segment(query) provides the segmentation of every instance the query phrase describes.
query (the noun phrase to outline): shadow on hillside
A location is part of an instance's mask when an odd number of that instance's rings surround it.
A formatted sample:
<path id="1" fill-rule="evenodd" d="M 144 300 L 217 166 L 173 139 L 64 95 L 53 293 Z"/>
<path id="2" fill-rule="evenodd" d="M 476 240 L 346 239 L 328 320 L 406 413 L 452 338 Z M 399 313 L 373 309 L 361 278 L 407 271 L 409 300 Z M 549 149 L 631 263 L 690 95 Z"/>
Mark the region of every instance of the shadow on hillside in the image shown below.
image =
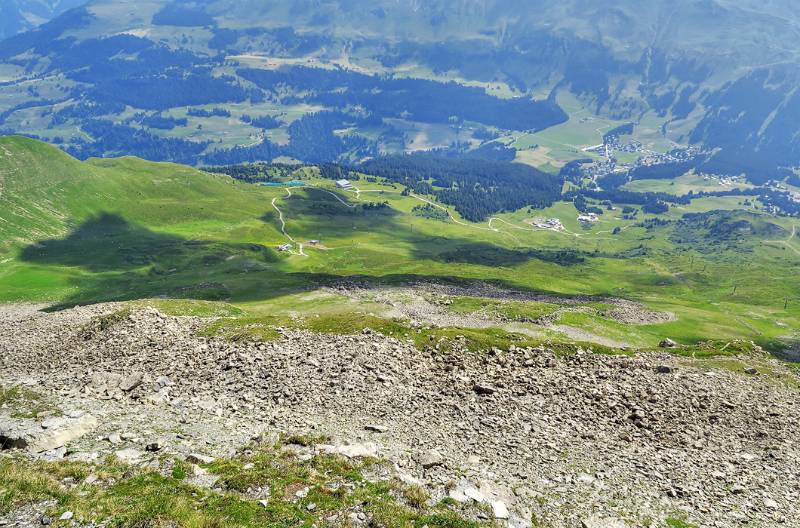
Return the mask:
<path id="1" fill-rule="evenodd" d="M 227 270 L 248 271 L 264 269 L 280 260 L 275 250 L 256 244 L 233 244 L 224 242 L 186 239 L 170 234 L 159 233 L 127 221 L 120 216 L 104 213 L 89 219 L 62 239 L 45 240 L 24 248 L 20 255 L 21 260 L 37 264 L 79 268 L 90 273 L 77 276 L 73 280 L 76 293 L 62 303 L 64 308 L 80 304 L 161 296 L 209 299 L 223 299 L 229 296 L 229 287 L 214 278 Z"/>
<path id="2" fill-rule="evenodd" d="M 45 240 L 24 248 L 20 256 L 22 261 L 43 265 L 75 268 L 84 272 L 72 274 L 70 279 L 75 293 L 52 309 L 57 310 L 83 304 L 161 297 L 210 300 L 259 301 L 349 280 L 378 284 L 394 284 L 434 280 L 439 281 L 465 282 L 459 278 L 423 274 L 411 275 L 390 273 L 392 262 L 375 263 L 376 269 L 361 275 L 336 274 L 336 270 L 324 273 L 297 272 L 290 269 L 276 251 L 259 244 L 240 244 L 209 240 L 188 240 L 172 234 L 160 233 L 130 222 L 117 215 L 105 213 L 89 219 L 62 239 Z M 463 263 L 488 266 L 513 266 L 534 258 L 563 265 L 578 264 L 583 257 L 573 252 L 514 251 L 489 244 L 413 235 L 401 225 L 391 223 L 391 214 L 382 215 L 370 210 L 364 224 L 392 233 L 393 237 L 411 246 L 413 258 L 449 263 Z M 323 217 L 305 222 L 307 229 L 323 231 L 330 228 Z M 272 222 L 276 219 L 268 214 L 261 219 Z"/>
<path id="3" fill-rule="evenodd" d="M 447 244 L 421 246 L 416 248 L 414 253 L 416 258 L 433 260 L 450 263 L 460 263 L 496 267 L 519 265 L 533 259 L 564 266 L 570 266 L 583 263 L 585 259 L 582 253 L 574 250 L 544 250 L 536 249 L 514 250 L 486 243 L 481 243 L 454 241 Z"/>
<path id="4" fill-rule="evenodd" d="M 259 245 L 234 245 L 203 241 L 188 240 L 169 234 L 159 233 L 129 222 L 116 215 L 105 213 L 91 218 L 74 230 L 64 239 L 46 240 L 27 247 L 21 252 L 21 258 L 25 261 L 41 264 L 80 267 L 92 272 L 98 273 L 139 269 L 145 266 L 153 266 L 156 272 L 160 269 L 184 269 L 191 266 L 206 266 L 224 261 L 228 257 L 239 252 L 257 253 L 259 258 L 266 262 L 275 262 L 279 257 L 271 250 Z"/>
<path id="5" fill-rule="evenodd" d="M 330 234 L 336 234 L 338 229 L 357 227 L 369 227 L 375 229 L 387 228 L 394 225 L 401 213 L 387 205 L 377 201 L 352 202 L 348 198 L 329 191 L 309 187 L 303 190 L 309 197 L 296 194 L 290 197 L 283 197 L 277 201 L 277 206 L 283 213 L 285 219 L 290 223 L 300 219 L 303 225 L 314 227 Z M 279 215 L 273 208 L 265 214 L 262 220 L 269 223 L 274 223 Z M 340 196 L 337 200 L 334 196 Z"/>

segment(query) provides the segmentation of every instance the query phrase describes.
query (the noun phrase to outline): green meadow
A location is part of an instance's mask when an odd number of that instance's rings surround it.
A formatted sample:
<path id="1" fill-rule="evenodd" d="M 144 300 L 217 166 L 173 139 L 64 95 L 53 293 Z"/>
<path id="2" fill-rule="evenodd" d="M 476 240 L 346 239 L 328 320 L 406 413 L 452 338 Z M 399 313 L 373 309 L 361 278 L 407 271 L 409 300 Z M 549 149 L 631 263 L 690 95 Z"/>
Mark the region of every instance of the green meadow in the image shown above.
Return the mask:
<path id="1" fill-rule="evenodd" d="M 91 464 L 71 461 L 37 462 L 10 458 L 0 459 L 0 515 L 24 505 L 45 503 L 53 526 L 71 526 L 77 523 L 116 526 L 169 526 L 254 528 L 268 526 L 312 527 L 324 525 L 331 516 L 345 517 L 355 511 L 367 513 L 375 523 L 387 527 L 428 526 L 432 528 L 481 528 L 495 525 L 477 518 L 487 518 L 481 506 L 463 506 L 444 500 L 429 504 L 431 497 L 422 487 L 393 480 L 373 482 L 368 478 L 371 473 L 382 469 L 387 463 L 372 459 L 353 461 L 332 455 L 320 455 L 302 460 L 285 448 L 300 445 L 309 446 L 327 439 L 288 435 L 273 444 L 255 444 L 240 453 L 199 466 L 165 455 L 146 468 L 128 466 L 113 457 Z M 213 490 L 196 484 L 195 476 L 202 473 L 213 475 L 219 479 Z M 269 486 L 269 500 L 257 500 L 250 490 Z M 59 520 L 66 511 L 77 521 Z M 307 490 L 301 498 L 296 495 L 299 490 Z"/>
<path id="2" fill-rule="evenodd" d="M 796 279 L 800 242 L 792 235 L 796 220 L 739 211 L 738 199 L 703 198 L 659 218 L 674 224 L 646 225 L 654 217 L 640 212 L 635 220 L 624 220 L 621 210 L 607 211 L 595 225 L 583 226 L 572 203 L 558 203 L 547 209 L 503 213 L 482 224 L 467 223 L 451 210 L 452 220 L 425 218 L 411 212 L 422 200 L 402 193 L 403 187 L 379 180 L 354 182 L 359 192 L 341 191 L 309 170 L 292 176 L 306 181 L 304 188 L 260 187 L 178 165 L 152 163 L 133 158 L 76 160 L 53 147 L 25 138 L 0 138 L 0 302 L 44 302 L 56 309 L 97 302 L 160 299 L 186 299 L 182 310 L 196 310 L 192 301 L 205 301 L 235 308 L 237 317 L 279 317 L 302 321 L 317 316 L 335 321 L 371 316 L 387 319 L 386 306 L 357 302 L 320 288 L 348 281 L 388 287 L 433 280 L 462 285 L 488 281 L 499 287 L 551 295 L 567 299 L 577 296 L 620 297 L 675 315 L 675 321 L 648 325 L 627 325 L 593 313 L 568 314 L 559 324 L 584 330 L 587 335 L 644 348 L 654 347 L 666 336 L 690 346 L 708 340 L 752 340 L 775 351 L 790 351 L 800 320 L 800 284 Z M 723 210 L 771 227 L 769 231 L 727 242 L 716 241 L 708 229 L 699 228 L 675 234 L 683 213 Z M 566 228 L 559 232 L 533 228 L 528 220 L 558 217 Z M 571 341 L 569 336 L 539 328 L 542 339 Z M 535 312 L 541 307 L 504 306 L 502 313 Z M 460 312 L 469 311 L 470 302 L 461 301 Z M 289 252 L 277 250 L 284 243 L 293 245 Z"/>

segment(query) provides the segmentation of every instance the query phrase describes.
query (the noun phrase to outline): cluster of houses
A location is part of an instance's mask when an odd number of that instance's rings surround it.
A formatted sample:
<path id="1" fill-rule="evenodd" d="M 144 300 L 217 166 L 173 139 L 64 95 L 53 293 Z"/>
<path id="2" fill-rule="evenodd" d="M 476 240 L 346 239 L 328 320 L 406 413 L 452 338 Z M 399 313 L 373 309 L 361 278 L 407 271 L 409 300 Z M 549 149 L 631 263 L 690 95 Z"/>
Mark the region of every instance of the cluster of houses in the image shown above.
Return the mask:
<path id="1" fill-rule="evenodd" d="M 596 182 L 601 178 L 614 173 L 625 173 L 637 167 L 646 166 L 644 167 L 683 162 L 693 159 L 703 154 L 703 150 L 695 146 L 684 148 L 675 148 L 665 153 L 660 153 L 648 150 L 640 143 L 635 141 L 625 144 L 621 144 L 618 138 L 612 136 L 605 143 L 582 148 L 582 152 L 590 152 L 600 154 L 604 159 L 583 165 L 581 169 L 583 176 Z M 643 155 L 633 164 L 619 163 L 614 153 L 618 151 L 639 153 Z"/>
<path id="2" fill-rule="evenodd" d="M 555 230 L 560 231 L 565 229 L 561 221 L 557 218 L 550 218 L 546 220 L 537 219 L 533 221 L 533 225 L 538 228 L 543 229 Z"/>
<path id="3" fill-rule="evenodd" d="M 703 180 L 708 182 L 711 181 L 716 180 L 718 185 L 723 186 L 735 186 L 738 182 L 736 177 L 728 176 L 720 176 L 704 174 L 703 176 Z"/>
<path id="4" fill-rule="evenodd" d="M 582 223 L 593 223 L 598 221 L 599 220 L 599 216 L 595 213 L 590 212 L 588 213 L 584 213 L 578 216 L 578 221 Z"/>
<path id="5" fill-rule="evenodd" d="M 277 247 L 280 252 L 287 252 L 293 249 L 293 245 L 289 243 L 285 243 Z M 322 243 L 321 242 L 320 240 L 311 240 L 307 243 L 312 246 L 318 246 Z"/>
<path id="6" fill-rule="evenodd" d="M 635 164 L 638 166 L 653 166 L 663 164 L 689 161 L 696 158 L 705 152 L 697 146 L 691 146 L 686 148 L 675 148 L 665 153 L 658 153 L 650 151 Z"/>

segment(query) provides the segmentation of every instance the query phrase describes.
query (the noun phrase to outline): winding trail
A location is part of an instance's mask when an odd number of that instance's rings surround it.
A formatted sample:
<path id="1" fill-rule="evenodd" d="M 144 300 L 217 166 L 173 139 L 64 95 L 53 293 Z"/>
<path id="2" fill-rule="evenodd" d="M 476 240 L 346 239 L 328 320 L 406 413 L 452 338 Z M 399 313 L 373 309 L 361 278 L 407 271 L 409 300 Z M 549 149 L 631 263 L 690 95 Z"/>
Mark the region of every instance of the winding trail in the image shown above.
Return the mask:
<path id="1" fill-rule="evenodd" d="M 410 191 L 409 196 L 421 202 L 446 212 L 449 220 L 458 225 L 486 232 L 496 233 L 507 237 L 517 244 L 521 244 L 520 239 L 506 229 L 501 229 L 493 225 L 497 222 L 502 224 L 508 229 L 529 232 L 549 231 L 571 237 L 582 238 L 591 236 L 598 240 L 612 240 L 612 238 L 596 236 L 605 233 L 611 233 L 611 230 L 585 234 L 577 233 L 567 230 L 538 229 L 528 225 L 522 226 L 508 221 L 499 217 L 491 217 L 486 226 L 482 226 L 462 221 L 455 217 L 450 210 L 446 207 L 414 193 Z M 276 204 L 277 198 L 272 199 L 272 205 L 279 214 L 282 232 L 287 239 L 299 247 L 299 252 L 290 251 L 291 254 L 308 257 L 304 252 L 304 246 L 296 241 L 286 230 L 286 223 L 283 214 Z M 318 186 L 310 184 L 306 186 L 330 195 L 344 206 L 354 210 L 358 205 L 348 203 L 338 194 Z M 355 199 L 359 201 L 362 193 L 378 193 L 401 194 L 401 191 L 381 189 L 372 189 L 364 190 L 354 187 L 350 191 L 355 195 Z M 800 252 L 786 241 L 780 241 L 794 251 L 800 255 Z M 292 196 L 291 190 L 286 187 L 287 198 Z M 623 232 L 633 226 L 629 225 L 622 228 Z M 795 236 L 794 230 L 789 240 Z"/>
<path id="2" fill-rule="evenodd" d="M 276 203 L 278 197 L 272 198 L 272 207 L 277 211 L 279 215 L 279 219 L 281 223 L 281 232 L 289 241 L 298 246 L 298 252 L 292 251 L 288 252 L 294 255 L 308 257 L 308 256 L 304 251 L 304 246 L 302 243 L 298 243 L 291 235 L 289 235 L 286 229 L 286 222 L 283 215 L 282 211 L 278 207 Z M 292 194 L 290 189 L 286 188 L 287 195 L 286 198 L 291 198 Z"/>
<path id="3" fill-rule="evenodd" d="M 335 193 L 319 187 L 313 185 L 309 185 L 308 187 L 324 192 L 332 196 L 341 203 L 347 207 L 352 209 L 356 208 L 356 205 L 345 202 L 340 196 Z"/>
<path id="4" fill-rule="evenodd" d="M 791 234 L 787 240 L 781 242 L 796 254 L 800 256 L 800 251 L 790 243 L 796 237 L 797 233 L 797 226 L 793 224 Z"/>
<path id="5" fill-rule="evenodd" d="M 767 244 L 779 244 L 787 247 L 796 254 L 800 256 L 800 251 L 795 246 L 790 243 L 796 237 L 797 233 L 797 225 L 792 225 L 792 231 L 789 237 L 785 240 L 780 240 L 766 241 Z"/>
<path id="6" fill-rule="evenodd" d="M 463 222 L 455 218 L 449 210 L 445 207 L 441 205 L 426 199 L 419 196 L 414 193 L 409 193 L 409 197 L 410 196 L 414 198 L 427 204 L 437 208 L 447 213 L 449 218 L 455 223 L 462 226 L 469 227 L 480 230 L 493 232 L 497 233 L 501 233 L 500 229 L 488 227 L 483 227 Z"/>

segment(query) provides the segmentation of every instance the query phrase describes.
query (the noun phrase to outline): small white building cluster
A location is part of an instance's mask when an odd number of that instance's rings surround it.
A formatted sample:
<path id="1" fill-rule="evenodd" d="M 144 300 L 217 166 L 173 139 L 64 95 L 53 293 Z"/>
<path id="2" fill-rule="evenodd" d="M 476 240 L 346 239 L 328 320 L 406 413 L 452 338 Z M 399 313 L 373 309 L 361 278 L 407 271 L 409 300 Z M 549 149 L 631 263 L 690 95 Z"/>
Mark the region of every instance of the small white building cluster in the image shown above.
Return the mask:
<path id="1" fill-rule="evenodd" d="M 709 181 L 716 180 L 718 185 L 723 186 L 732 186 L 738 183 L 734 177 L 726 176 L 703 175 L 703 181 Z"/>
<path id="2" fill-rule="evenodd" d="M 352 183 L 348 180 L 344 179 L 336 181 L 336 185 L 337 187 L 344 190 L 350 190 L 353 188 Z"/>
<path id="3" fill-rule="evenodd" d="M 550 218 L 546 220 L 537 220 L 534 222 L 534 226 L 541 229 L 557 230 L 559 231 L 565 229 L 561 221 L 557 218 Z"/>
<path id="4" fill-rule="evenodd" d="M 595 213 L 585 213 L 578 216 L 578 220 L 583 223 L 593 223 L 598 221 L 599 220 L 599 216 Z"/>

